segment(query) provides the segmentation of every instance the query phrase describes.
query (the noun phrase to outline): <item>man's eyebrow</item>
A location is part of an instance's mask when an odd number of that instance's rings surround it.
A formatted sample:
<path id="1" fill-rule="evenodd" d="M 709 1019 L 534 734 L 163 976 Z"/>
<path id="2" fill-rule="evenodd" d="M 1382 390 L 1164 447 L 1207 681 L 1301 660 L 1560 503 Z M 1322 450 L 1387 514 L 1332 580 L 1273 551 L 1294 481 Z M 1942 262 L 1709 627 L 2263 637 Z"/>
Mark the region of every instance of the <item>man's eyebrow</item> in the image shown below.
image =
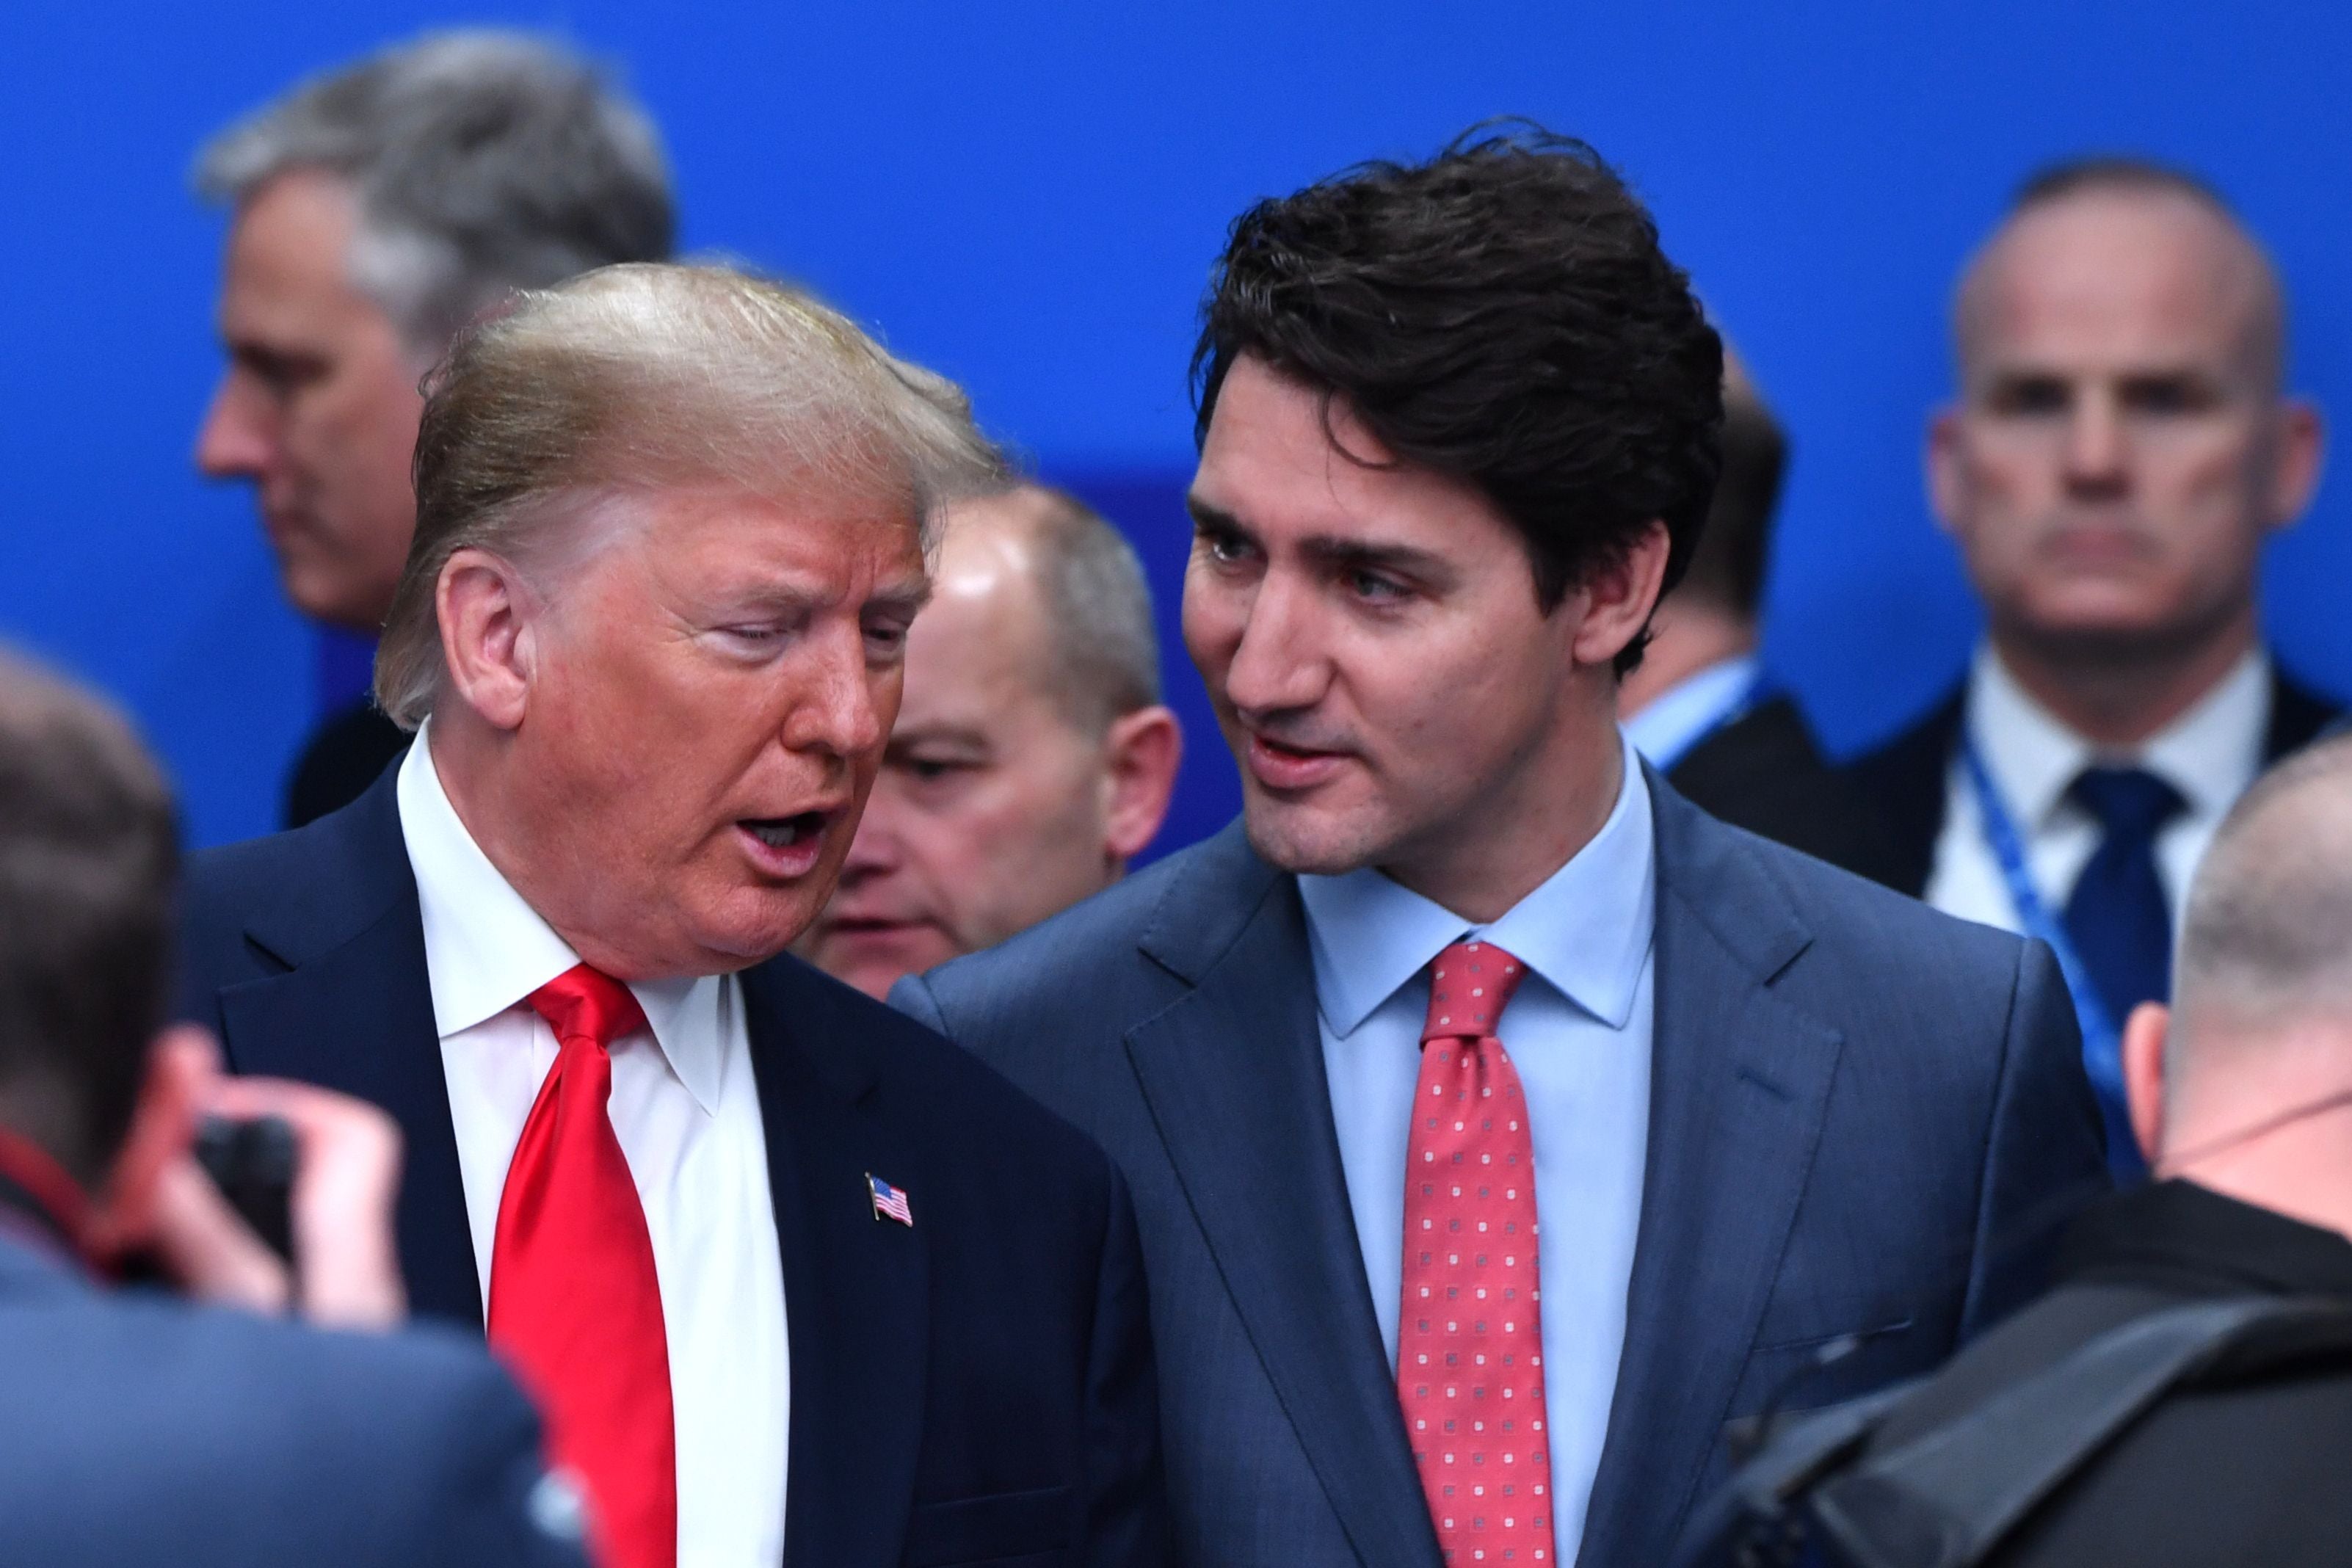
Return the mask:
<path id="1" fill-rule="evenodd" d="M 1196 493 L 1187 492 L 1184 504 L 1197 529 L 1247 535 L 1250 531 L 1236 516 L 1199 497 Z"/>
<path id="2" fill-rule="evenodd" d="M 887 615 L 894 614 L 913 617 L 928 604 L 933 594 L 933 583 L 927 577 L 919 581 L 897 584 L 877 589 L 867 600 L 866 608 Z"/>
<path id="3" fill-rule="evenodd" d="M 975 752 L 985 752 L 991 746 L 985 732 L 964 725 L 952 723 L 932 723 L 908 728 L 902 725 L 895 729 L 888 742 L 888 752 L 898 752 L 910 747 L 925 745 L 944 745 Z"/>
<path id="4" fill-rule="evenodd" d="M 1325 567 L 1384 571 L 1415 578 L 1431 579 L 1450 575 L 1451 569 L 1444 558 L 1436 552 L 1412 545 L 1328 536 L 1311 536 L 1301 544 L 1303 553 Z"/>

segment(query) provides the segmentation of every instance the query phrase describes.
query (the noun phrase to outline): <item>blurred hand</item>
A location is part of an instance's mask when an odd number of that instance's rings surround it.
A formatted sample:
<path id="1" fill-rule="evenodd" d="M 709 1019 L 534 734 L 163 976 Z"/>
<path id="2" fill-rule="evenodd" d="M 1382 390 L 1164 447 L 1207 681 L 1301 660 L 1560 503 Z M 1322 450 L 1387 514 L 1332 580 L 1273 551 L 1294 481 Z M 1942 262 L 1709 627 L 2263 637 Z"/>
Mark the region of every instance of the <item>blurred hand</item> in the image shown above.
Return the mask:
<path id="1" fill-rule="evenodd" d="M 194 1297 L 275 1314 L 293 1310 L 317 1325 L 380 1330 L 398 1325 L 407 1310 L 393 1232 L 401 1163 L 399 1129 L 388 1115 L 362 1101 L 312 1086 L 266 1079 L 226 1079 L 215 1075 L 197 1092 L 197 1110 L 240 1120 L 274 1115 L 292 1127 L 299 1154 L 289 1205 L 296 1270 L 289 1268 L 241 1219 L 186 1149 L 182 1150 L 161 1173 L 152 1242 L 171 1275 Z"/>

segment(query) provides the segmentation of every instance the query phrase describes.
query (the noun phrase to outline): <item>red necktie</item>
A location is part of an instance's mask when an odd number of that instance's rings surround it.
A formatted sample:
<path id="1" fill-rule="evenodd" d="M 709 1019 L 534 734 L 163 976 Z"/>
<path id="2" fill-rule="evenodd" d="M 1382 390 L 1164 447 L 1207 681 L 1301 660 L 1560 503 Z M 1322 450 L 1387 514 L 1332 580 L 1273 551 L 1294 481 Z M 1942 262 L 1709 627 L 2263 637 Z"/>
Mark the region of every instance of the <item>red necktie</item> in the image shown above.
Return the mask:
<path id="1" fill-rule="evenodd" d="M 619 981 L 581 963 L 528 998 L 557 1036 L 560 1050 L 526 1121 L 502 1190 L 494 1247 L 488 1315 L 488 1338 L 517 1370 L 548 1416 L 552 1456 L 582 1478 L 593 1504 L 594 1537 L 608 1568 L 674 1568 L 677 1553 L 675 1429 L 661 1299 L 649 1232 L 635 1186 L 609 1118 L 612 1041 L 647 1026 L 637 1002 Z"/>
<path id="2" fill-rule="evenodd" d="M 1524 1095 L 1495 1026 L 1526 970 L 1499 946 L 1470 941 L 1450 946 L 1436 958 L 1409 1142 L 1398 1387 L 1410 1440 L 1444 1559 L 1450 1564 L 1549 1564 L 1555 1561 L 1543 1382 L 1533 1157 Z"/>

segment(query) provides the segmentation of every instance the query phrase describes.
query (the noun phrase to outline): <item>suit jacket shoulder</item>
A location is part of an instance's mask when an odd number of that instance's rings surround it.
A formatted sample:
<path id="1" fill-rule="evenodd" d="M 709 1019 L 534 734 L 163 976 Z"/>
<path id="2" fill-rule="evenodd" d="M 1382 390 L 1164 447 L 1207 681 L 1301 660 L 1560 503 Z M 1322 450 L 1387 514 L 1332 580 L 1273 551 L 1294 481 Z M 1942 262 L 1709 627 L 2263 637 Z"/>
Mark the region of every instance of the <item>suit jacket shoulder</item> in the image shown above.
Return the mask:
<path id="1" fill-rule="evenodd" d="M 161 1562 L 202 1564 L 310 1561 L 356 1565 L 577 1563 L 576 1521 L 564 1516 L 560 1491 L 544 1490 L 539 1421 L 519 1391 L 479 1347 L 453 1333 L 425 1330 L 378 1336 L 332 1333 L 153 1297 L 109 1296 L 63 1279 L 35 1279 L 20 1251 L 0 1265 L 0 1361 L 10 1393 L 6 1463 L 0 1463 L 0 1552 L 11 1562 L 71 1563 L 95 1568 Z"/>

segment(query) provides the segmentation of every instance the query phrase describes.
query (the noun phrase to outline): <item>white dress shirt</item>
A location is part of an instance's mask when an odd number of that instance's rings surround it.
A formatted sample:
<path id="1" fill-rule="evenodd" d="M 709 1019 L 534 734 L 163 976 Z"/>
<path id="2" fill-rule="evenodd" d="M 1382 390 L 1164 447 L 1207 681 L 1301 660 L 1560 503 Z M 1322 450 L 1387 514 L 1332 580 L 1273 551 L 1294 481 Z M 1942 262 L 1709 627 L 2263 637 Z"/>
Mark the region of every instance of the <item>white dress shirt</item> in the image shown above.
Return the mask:
<path id="1" fill-rule="evenodd" d="M 1623 730 L 1642 756 L 1662 770 L 1670 771 L 1698 743 L 1738 715 L 1751 700 L 1761 667 L 1759 658 L 1751 654 L 1722 660 L 1692 673 L 1660 693 L 1622 721 Z"/>
<path id="2" fill-rule="evenodd" d="M 631 985 L 651 1026 L 613 1044 L 610 1117 L 643 1204 L 659 1283 L 676 1425 L 679 1568 L 764 1568 L 782 1559 L 790 1378 L 782 1283 L 763 1133 L 739 987 L 731 975 Z M 428 723 L 403 762 L 395 788 L 399 816 L 419 894 L 429 979 L 478 1277 L 488 1300 L 501 1190 L 523 1126 L 559 1047 L 551 1029 L 527 1004 L 529 994 L 577 964 L 578 955 L 520 897 L 481 850 L 449 803 L 431 759 Z"/>
<path id="3" fill-rule="evenodd" d="M 1651 801 L 1633 745 L 1624 742 L 1624 785 L 1601 831 L 1561 868 L 1492 924 L 1478 927 L 1370 868 L 1334 878 L 1300 876 L 1314 966 L 1322 1045 L 1340 1155 L 1376 1316 L 1391 1366 L 1397 1352 L 1410 1121 L 1429 995 L 1428 966 L 1447 945 L 1471 935 L 1504 947 L 1529 969 L 1496 1026 L 1527 1094 L 1536 1173 L 1546 1405 L 1550 1426 L 1555 1538 L 1563 1562 L 1573 1561 L 1606 1431 L 1622 1347 L 1643 1187 L 1650 1100 L 1655 886 Z"/>
<path id="4" fill-rule="evenodd" d="M 2104 752 L 2075 733 L 2023 690 L 1989 646 L 1979 649 L 1972 668 L 1964 717 L 2018 831 L 2036 889 L 2053 918 L 2058 918 L 2103 835 L 2096 818 L 2066 796 L 2074 777 L 2091 764 L 2142 767 L 2168 782 L 2184 798 L 2187 807 L 2160 830 L 2154 846 L 2158 872 L 2172 905 L 2176 930 L 2193 872 L 2221 819 L 2261 769 L 2269 718 L 2271 675 L 2266 657 L 2252 651 L 2212 690 L 2133 752 Z M 1957 916 L 2015 931 L 2023 929 L 1999 861 L 1986 844 L 1981 812 L 1963 759 L 1956 755 L 1947 777 L 1947 808 L 1925 897 L 1932 906 Z"/>

